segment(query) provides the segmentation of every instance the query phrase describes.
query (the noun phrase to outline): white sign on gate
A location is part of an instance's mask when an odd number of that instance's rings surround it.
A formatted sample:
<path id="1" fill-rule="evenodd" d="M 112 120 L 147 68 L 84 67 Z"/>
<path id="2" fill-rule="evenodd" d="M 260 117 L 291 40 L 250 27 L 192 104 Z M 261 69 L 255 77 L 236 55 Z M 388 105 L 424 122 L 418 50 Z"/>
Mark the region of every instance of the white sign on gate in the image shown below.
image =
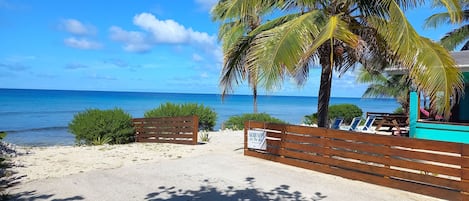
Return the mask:
<path id="1" fill-rule="evenodd" d="M 248 130 L 248 140 L 247 144 L 248 148 L 257 149 L 266 150 L 266 133 L 265 131 L 255 130 Z"/>

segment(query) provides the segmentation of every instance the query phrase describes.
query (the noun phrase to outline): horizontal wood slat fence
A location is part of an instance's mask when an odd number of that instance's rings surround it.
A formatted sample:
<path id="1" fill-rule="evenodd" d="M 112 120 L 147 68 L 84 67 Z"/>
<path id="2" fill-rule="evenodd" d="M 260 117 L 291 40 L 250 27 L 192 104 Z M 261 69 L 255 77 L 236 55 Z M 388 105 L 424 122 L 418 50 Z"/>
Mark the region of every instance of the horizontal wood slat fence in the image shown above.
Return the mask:
<path id="1" fill-rule="evenodd" d="M 403 137 L 378 135 L 319 128 L 257 122 L 245 122 L 245 136 L 244 155 L 256 157 L 347 178 L 379 185 L 450 200 L 469 200 L 469 144 L 454 143 L 407 138 Z M 248 148 L 248 130 L 258 130 L 266 132 L 266 150 Z"/>
<path id="2" fill-rule="evenodd" d="M 171 117 L 149 118 L 137 118 L 133 119 L 133 124 L 136 132 L 135 136 L 136 142 L 147 142 L 168 143 L 185 144 L 189 144 L 193 145 L 197 144 L 198 134 L 198 116 L 188 116 L 186 117 Z"/>

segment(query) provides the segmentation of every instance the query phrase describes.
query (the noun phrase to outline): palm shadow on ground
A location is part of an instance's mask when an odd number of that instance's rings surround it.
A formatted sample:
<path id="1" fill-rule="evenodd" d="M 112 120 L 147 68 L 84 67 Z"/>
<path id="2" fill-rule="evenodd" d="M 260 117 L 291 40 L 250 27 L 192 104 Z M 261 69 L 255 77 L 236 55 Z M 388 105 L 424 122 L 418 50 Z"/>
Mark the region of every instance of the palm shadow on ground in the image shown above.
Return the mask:
<path id="1" fill-rule="evenodd" d="M 10 195 L 9 199 L 7 200 L 27 201 L 38 200 L 44 200 L 63 201 L 68 201 L 85 200 L 85 198 L 81 196 L 76 196 L 65 198 L 54 198 L 54 194 L 45 194 L 39 195 L 34 191 L 26 191 L 24 192 L 18 193 L 14 195 Z"/>
<path id="2" fill-rule="evenodd" d="M 248 184 L 247 188 L 236 189 L 238 188 L 231 186 L 229 186 L 223 189 L 213 186 L 211 181 L 207 179 L 203 181 L 203 183 L 197 190 L 179 189 L 174 186 L 169 187 L 165 186 L 160 186 L 156 192 L 147 194 L 145 200 L 152 201 L 175 201 L 198 200 L 280 200 L 289 200 L 304 201 L 308 200 L 315 201 L 321 200 L 328 197 L 317 191 L 312 197 L 306 197 L 300 192 L 290 190 L 290 186 L 286 185 L 281 185 L 271 190 L 266 190 L 255 187 L 255 178 L 251 177 L 247 177 L 245 180 Z"/>

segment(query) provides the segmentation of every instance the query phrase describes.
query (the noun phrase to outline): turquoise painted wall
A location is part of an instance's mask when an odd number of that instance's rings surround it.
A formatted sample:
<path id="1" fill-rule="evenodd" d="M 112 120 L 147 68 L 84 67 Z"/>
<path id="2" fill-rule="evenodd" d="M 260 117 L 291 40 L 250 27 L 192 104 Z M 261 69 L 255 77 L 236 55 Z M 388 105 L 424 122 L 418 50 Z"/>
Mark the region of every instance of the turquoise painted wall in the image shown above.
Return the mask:
<path id="1" fill-rule="evenodd" d="M 416 129 L 414 135 L 415 138 L 434 140 L 453 142 L 464 143 L 469 144 L 469 126 L 458 125 L 442 124 L 435 124 L 431 123 L 417 122 L 416 125 Z"/>
<path id="2" fill-rule="evenodd" d="M 436 123 L 418 122 L 418 96 L 416 92 L 410 92 L 410 112 L 409 116 L 410 118 L 410 137 L 415 138 L 433 140 L 453 142 L 465 143 L 469 144 L 469 126 L 459 125 L 455 125 L 440 123 Z"/>

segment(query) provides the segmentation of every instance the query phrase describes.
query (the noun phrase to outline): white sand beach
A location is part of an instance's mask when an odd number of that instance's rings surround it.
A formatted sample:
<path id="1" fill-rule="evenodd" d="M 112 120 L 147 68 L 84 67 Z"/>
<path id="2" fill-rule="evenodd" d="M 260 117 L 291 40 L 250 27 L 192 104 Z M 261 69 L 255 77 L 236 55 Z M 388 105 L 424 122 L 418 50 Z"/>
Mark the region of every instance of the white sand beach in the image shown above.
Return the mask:
<path id="1" fill-rule="evenodd" d="M 16 165 L 13 169 L 17 184 L 6 191 L 17 200 L 204 200 L 333 200 L 439 200 L 430 197 L 320 173 L 264 160 L 243 155 L 243 131 L 221 131 L 210 133 L 210 143 L 195 145 L 157 144 L 149 143 L 136 143 L 124 145 L 50 147 L 20 148 L 19 152 L 24 153 L 12 159 Z"/>

